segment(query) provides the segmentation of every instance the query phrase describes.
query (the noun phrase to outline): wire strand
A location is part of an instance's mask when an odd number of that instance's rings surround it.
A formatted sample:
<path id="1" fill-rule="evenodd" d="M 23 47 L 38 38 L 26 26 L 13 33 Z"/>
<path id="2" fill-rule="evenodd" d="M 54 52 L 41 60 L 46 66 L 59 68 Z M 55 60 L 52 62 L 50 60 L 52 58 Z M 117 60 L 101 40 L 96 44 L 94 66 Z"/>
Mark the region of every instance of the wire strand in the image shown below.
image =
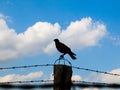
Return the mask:
<path id="1" fill-rule="evenodd" d="M 9 82 L 5 83 L 7 82 L 4 83 L 0 83 L 0 88 L 17 88 L 26 89 L 41 88 L 47 88 L 60 87 L 59 82 L 58 84 L 50 83 L 54 81 L 52 80 L 37 80 L 35 81 L 21 81 Z M 70 84 L 72 87 L 85 88 L 92 88 L 90 87 L 95 88 L 120 88 L 120 84 L 114 83 L 108 83 L 94 82 L 80 81 L 72 81 L 72 83 Z M 29 83 L 34 83 L 35 82 L 47 82 L 44 84 L 28 84 Z M 12 84 L 14 83 L 20 83 L 18 84 Z M 24 83 L 28 83 L 26 84 Z"/>
<path id="2" fill-rule="evenodd" d="M 0 68 L 0 70 L 2 70 L 13 69 L 26 68 L 38 67 L 47 66 L 53 66 L 53 64 L 45 64 L 41 65 L 32 65 L 20 66 L 10 67 Z"/>
<path id="3" fill-rule="evenodd" d="M 3 70 L 14 69 L 27 68 L 40 67 L 46 66 L 44 67 L 49 66 L 54 66 L 54 64 L 44 64 L 42 65 L 32 65 L 20 66 L 10 67 L 0 68 L 0 70 Z M 117 74 L 104 71 L 96 70 L 85 68 L 73 66 L 70 67 L 81 70 L 89 71 L 93 72 L 106 74 L 116 76 L 120 76 L 120 74 Z"/>
<path id="4" fill-rule="evenodd" d="M 56 86 L 56 85 L 53 84 L 53 80 L 33 80 L 29 81 L 18 81 L 4 82 L 0 82 L 0 88 L 7 88 L 5 87 L 10 88 L 20 88 L 24 89 L 28 88 L 26 89 L 31 88 L 52 88 Z M 114 83 L 107 83 L 95 82 L 79 81 L 72 81 L 72 85 L 73 87 L 84 88 L 88 87 L 88 88 L 92 87 L 105 88 L 105 87 L 108 88 L 120 88 L 120 84 Z M 32 65 L 20 66 L 10 67 L 0 68 L 0 70 L 4 70 L 13 69 L 13 70 L 15 69 L 26 68 L 41 67 L 46 66 L 44 67 L 49 66 L 54 66 L 54 64 L 44 64 L 42 65 Z M 73 66 L 70 67 L 80 70 L 83 70 L 93 72 L 107 74 L 109 75 L 120 76 L 120 74 L 116 74 L 102 71 L 96 70 L 85 68 Z M 29 83 L 38 83 L 40 82 L 44 82 L 45 84 L 40 85 L 36 85 L 28 84 Z"/>
<path id="5" fill-rule="evenodd" d="M 108 72 L 97 70 L 90 69 L 84 68 L 73 66 L 71 67 L 82 70 L 89 71 L 93 72 L 106 74 L 116 76 L 120 76 L 120 74 L 117 74 Z"/>
<path id="6" fill-rule="evenodd" d="M 29 80 L 27 81 L 16 81 L 4 82 L 0 82 L 0 84 L 16 84 L 19 83 L 17 84 L 28 83 L 33 83 L 44 82 L 44 83 L 47 82 L 53 82 L 53 80 Z"/>

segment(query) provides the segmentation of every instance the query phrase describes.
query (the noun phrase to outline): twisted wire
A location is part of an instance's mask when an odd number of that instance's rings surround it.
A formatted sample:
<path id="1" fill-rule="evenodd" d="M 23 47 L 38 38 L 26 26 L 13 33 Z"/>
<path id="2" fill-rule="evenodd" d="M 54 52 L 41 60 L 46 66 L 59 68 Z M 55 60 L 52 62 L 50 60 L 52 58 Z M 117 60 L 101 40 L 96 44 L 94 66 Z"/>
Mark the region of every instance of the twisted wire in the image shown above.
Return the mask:
<path id="1" fill-rule="evenodd" d="M 22 66 L 8 67 L 0 68 L 0 70 L 3 70 L 14 69 L 27 68 L 40 67 L 46 66 L 44 67 L 49 66 L 54 66 L 54 64 L 44 64 L 42 65 L 30 65 Z M 106 74 L 116 76 L 120 76 L 120 74 L 117 74 L 104 71 L 97 70 L 85 68 L 73 66 L 70 67 L 81 70 L 89 71 L 93 72 Z"/>

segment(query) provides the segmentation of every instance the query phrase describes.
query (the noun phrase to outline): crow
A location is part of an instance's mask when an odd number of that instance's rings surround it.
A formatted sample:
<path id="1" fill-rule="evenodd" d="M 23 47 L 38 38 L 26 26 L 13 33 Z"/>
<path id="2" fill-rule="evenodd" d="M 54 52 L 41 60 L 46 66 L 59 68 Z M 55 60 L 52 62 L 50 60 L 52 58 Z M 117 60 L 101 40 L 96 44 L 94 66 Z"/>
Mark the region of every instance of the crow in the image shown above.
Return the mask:
<path id="1" fill-rule="evenodd" d="M 62 43 L 57 39 L 54 39 L 55 44 L 57 49 L 59 52 L 63 53 L 60 57 L 60 58 L 64 58 L 64 55 L 67 54 L 74 60 L 76 59 L 75 55 L 76 56 L 75 52 L 74 54 L 69 47 Z"/>

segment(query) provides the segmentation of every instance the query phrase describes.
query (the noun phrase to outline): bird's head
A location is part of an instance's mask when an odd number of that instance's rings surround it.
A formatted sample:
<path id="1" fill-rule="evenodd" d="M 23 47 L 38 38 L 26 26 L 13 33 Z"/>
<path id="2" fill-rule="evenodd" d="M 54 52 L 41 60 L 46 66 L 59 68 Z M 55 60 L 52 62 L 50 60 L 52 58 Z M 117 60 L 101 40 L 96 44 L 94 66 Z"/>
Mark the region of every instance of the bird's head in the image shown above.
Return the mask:
<path id="1" fill-rule="evenodd" d="M 55 42 L 59 42 L 59 40 L 58 39 L 54 39 Z"/>

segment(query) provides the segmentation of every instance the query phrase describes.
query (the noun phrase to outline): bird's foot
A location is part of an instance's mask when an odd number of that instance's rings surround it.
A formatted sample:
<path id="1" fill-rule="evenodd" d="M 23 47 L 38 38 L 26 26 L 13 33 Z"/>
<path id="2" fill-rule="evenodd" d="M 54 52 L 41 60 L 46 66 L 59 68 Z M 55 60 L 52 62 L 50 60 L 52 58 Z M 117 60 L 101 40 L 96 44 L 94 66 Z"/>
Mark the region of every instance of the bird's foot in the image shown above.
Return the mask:
<path id="1" fill-rule="evenodd" d="M 60 55 L 59 60 L 64 59 L 64 55 Z"/>

